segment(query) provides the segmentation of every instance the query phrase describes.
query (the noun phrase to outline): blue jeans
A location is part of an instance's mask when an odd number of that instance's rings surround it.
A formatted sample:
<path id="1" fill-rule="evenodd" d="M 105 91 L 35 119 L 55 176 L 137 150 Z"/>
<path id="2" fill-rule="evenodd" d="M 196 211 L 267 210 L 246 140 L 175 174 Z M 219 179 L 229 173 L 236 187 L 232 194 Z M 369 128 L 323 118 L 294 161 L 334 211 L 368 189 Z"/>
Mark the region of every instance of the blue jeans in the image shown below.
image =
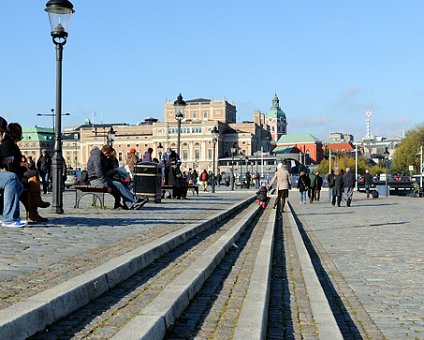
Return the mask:
<path id="1" fill-rule="evenodd" d="M 18 178 L 15 173 L 2 171 L 0 173 L 0 189 L 3 190 L 3 222 L 15 222 L 20 218 L 20 214 L 19 197 L 23 190 L 23 185 Z"/>
<path id="2" fill-rule="evenodd" d="M 307 192 L 305 191 L 301 191 L 300 194 L 300 198 L 302 203 L 306 203 L 306 196 Z"/>
<path id="3" fill-rule="evenodd" d="M 90 185 L 105 185 L 109 187 L 113 190 L 113 195 L 116 197 L 120 196 L 123 200 L 124 205 L 129 209 L 131 209 L 135 203 L 139 200 L 126 186 L 126 185 L 119 181 L 113 180 L 109 178 L 105 178 L 105 180 L 104 181 L 100 179 L 92 180 L 90 181 Z"/>
<path id="4" fill-rule="evenodd" d="M 49 192 L 48 191 L 50 176 L 50 172 L 43 172 L 39 175 L 41 175 L 42 181 L 43 192 L 45 193 Z"/>
<path id="5" fill-rule="evenodd" d="M 369 184 L 365 184 L 365 189 L 367 196 L 368 199 L 369 197 L 371 192 L 370 189 L 370 185 Z"/>

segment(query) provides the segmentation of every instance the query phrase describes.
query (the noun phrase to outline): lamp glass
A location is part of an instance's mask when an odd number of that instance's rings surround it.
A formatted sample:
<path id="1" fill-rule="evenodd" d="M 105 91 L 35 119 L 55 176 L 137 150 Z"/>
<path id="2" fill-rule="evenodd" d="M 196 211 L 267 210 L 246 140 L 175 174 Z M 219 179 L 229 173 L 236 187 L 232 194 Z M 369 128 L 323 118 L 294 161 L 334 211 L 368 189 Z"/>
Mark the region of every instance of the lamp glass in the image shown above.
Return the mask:
<path id="1" fill-rule="evenodd" d="M 176 111 L 175 116 L 176 120 L 177 120 L 181 121 L 184 117 L 184 106 L 175 106 L 175 113 Z"/>
<path id="2" fill-rule="evenodd" d="M 184 117 L 184 111 L 186 104 L 186 102 L 184 101 L 182 96 L 181 93 L 180 93 L 175 102 L 174 100 L 174 104 L 175 116 L 177 120 L 182 120 Z"/>
<path id="3" fill-rule="evenodd" d="M 50 0 L 46 5 L 45 11 L 48 13 L 51 30 L 53 32 L 67 32 L 68 27 L 72 13 L 74 13 L 73 6 L 69 1 L 65 0 Z"/>

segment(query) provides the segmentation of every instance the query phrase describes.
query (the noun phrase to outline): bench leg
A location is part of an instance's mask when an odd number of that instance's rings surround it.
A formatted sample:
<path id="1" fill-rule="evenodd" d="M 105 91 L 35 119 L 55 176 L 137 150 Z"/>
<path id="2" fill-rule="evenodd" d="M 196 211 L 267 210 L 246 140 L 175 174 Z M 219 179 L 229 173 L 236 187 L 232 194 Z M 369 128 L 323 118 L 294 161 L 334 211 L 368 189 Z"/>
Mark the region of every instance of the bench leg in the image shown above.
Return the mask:
<path id="1" fill-rule="evenodd" d="M 76 196 L 76 200 L 74 208 L 79 208 L 80 206 L 80 202 L 83 197 L 87 195 L 92 195 L 93 200 L 92 205 L 94 208 L 96 205 L 96 200 L 99 200 L 101 210 L 105 208 L 104 201 L 105 194 L 103 193 L 84 192 L 77 190 Z"/>

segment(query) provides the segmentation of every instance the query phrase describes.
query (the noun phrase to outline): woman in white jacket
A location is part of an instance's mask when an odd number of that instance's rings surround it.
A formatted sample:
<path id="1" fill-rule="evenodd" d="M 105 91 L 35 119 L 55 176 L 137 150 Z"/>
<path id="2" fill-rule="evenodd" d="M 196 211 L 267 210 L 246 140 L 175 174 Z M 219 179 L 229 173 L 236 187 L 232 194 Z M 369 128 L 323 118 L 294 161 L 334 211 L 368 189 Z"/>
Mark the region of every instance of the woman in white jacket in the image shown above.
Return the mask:
<path id="1" fill-rule="evenodd" d="M 275 180 L 277 183 L 277 188 L 278 192 L 277 197 L 274 203 L 273 208 L 275 209 L 281 200 L 281 211 L 283 213 L 286 200 L 289 195 L 289 190 L 291 185 L 291 181 L 290 174 L 287 169 L 285 164 L 279 163 L 277 167 L 277 170 L 270 183 L 268 188 L 271 188 Z"/>

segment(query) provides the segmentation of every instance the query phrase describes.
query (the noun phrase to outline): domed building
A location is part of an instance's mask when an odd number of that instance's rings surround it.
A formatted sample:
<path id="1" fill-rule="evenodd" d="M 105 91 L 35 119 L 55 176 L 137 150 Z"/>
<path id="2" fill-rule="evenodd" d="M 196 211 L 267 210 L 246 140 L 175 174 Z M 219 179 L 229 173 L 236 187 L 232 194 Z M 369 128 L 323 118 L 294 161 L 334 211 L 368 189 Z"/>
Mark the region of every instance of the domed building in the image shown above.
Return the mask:
<path id="1" fill-rule="evenodd" d="M 265 124 L 269 126 L 271 135 L 273 141 L 278 141 L 281 136 L 287 134 L 287 122 L 286 115 L 280 107 L 279 99 L 276 93 L 272 101 L 272 106 L 270 110 L 266 113 L 265 118 Z"/>

